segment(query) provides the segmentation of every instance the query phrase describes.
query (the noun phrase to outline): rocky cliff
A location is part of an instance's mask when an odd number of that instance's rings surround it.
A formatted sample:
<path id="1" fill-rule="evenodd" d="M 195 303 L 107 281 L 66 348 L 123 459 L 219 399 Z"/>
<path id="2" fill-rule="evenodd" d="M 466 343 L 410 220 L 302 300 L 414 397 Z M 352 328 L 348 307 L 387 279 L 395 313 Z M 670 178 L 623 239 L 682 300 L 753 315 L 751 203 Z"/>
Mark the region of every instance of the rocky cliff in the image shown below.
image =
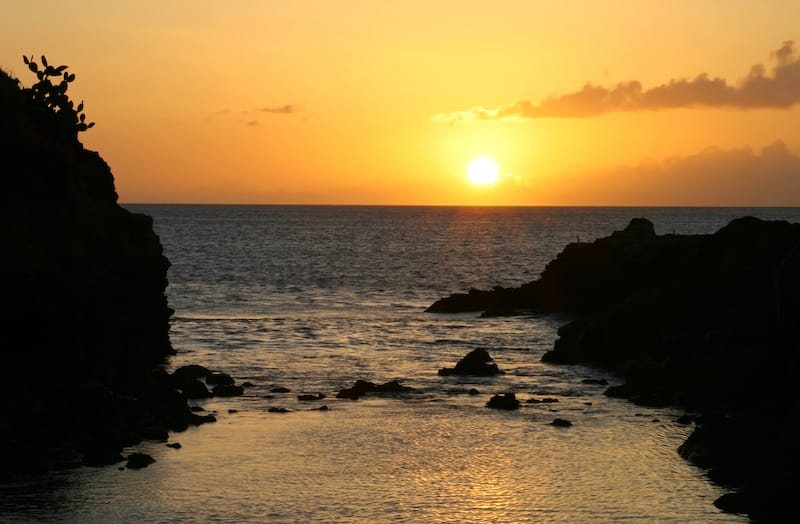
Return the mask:
<path id="1" fill-rule="evenodd" d="M 795 436 L 800 420 L 800 327 L 800 224 L 744 217 L 733 221 L 713 235 L 656 235 L 649 220 L 636 218 L 623 230 L 593 242 L 569 244 L 546 268 L 539 279 L 521 287 L 452 295 L 433 304 L 428 311 L 484 311 L 489 315 L 520 311 L 573 313 L 573 320 L 560 328 L 554 349 L 543 356 L 545 362 L 561 364 L 587 363 L 607 369 L 627 380 L 622 386 L 611 388 L 605 394 L 627 398 L 640 404 L 682 407 L 696 413 L 696 431 L 680 449 L 682 456 L 707 469 L 712 479 L 737 491 L 719 499 L 716 504 L 727 511 L 747 512 L 756 520 L 776 520 L 794 511 L 792 494 L 800 459 Z"/>
<path id="2" fill-rule="evenodd" d="M 178 393 L 169 387 L 166 373 L 158 367 L 172 351 L 169 339 L 169 309 L 165 295 L 168 264 L 148 216 L 131 213 L 119 206 L 110 169 L 98 154 L 84 149 L 77 137 L 78 131 L 64 110 L 54 110 L 20 87 L 18 81 L 0 70 L 0 196 L 0 234 L 4 248 L 0 263 L 0 287 L 3 305 L 0 321 L 0 346 L 5 393 L 0 398 L 0 447 L 7 455 L 0 472 L 115 462 L 122 446 L 154 433 L 154 428 L 180 428 L 197 421 Z"/>

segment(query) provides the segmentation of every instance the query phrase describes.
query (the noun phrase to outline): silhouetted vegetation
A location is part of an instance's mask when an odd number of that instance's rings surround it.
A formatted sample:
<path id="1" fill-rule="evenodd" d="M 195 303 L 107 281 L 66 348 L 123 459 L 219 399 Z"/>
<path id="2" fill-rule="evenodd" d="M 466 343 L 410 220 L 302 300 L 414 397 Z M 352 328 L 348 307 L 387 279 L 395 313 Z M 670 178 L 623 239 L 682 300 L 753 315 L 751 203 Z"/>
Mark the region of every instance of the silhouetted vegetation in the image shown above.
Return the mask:
<path id="1" fill-rule="evenodd" d="M 82 100 L 76 107 L 67 94 L 69 84 L 75 80 L 75 74 L 67 72 L 67 65 L 52 66 L 48 64 L 46 57 L 42 54 L 41 58 L 42 68 L 32 57 L 23 56 L 23 60 L 28 67 L 37 77 L 39 81 L 31 87 L 23 89 L 23 92 L 30 96 L 33 101 L 42 105 L 55 114 L 63 127 L 76 133 L 84 131 L 94 126 L 94 122 L 86 123 L 86 115 L 82 112 L 84 105 Z"/>

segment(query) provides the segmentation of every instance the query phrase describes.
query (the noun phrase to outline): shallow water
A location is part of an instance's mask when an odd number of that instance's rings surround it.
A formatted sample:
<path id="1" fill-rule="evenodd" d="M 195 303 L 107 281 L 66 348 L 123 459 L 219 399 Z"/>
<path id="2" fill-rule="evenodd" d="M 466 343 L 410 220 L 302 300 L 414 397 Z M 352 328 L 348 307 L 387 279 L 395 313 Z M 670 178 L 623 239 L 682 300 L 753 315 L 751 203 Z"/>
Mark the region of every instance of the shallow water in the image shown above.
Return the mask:
<path id="1" fill-rule="evenodd" d="M 178 451 L 154 442 L 135 447 L 153 455 L 158 463 L 138 472 L 87 468 L 29 477 L 1 487 L 0 518 L 4 521 L 131 522 L 640 522 L 738 522 L 744 518 L 719 513 L 711 502 L 724 492 L 678 456 L 675 450 L 692 429 L 673 422 L 680 412 L 640 407 L 601 395 L 604 387 L 580 383 L 585 377 L 615 379 L 593 369 L 542 364 L 539 357 L 552 346 L 560 317 L 477 318 L 475 314 L 433 315 L 422 312 L 437 297 L 476 286 L 516 285 L 533 279 L 568 241 L 593 239 L 624 227 L 631 216 L 650 216 L 659 232 L 711 232 L 745 211 L 716 209 L 402 208 L 242 206 L 129 206 L 152 215 L 172 265 L 168 295 L 176 314 L 172 322 L 173 364 L 200 363 L 254 384 L 243 397 L 197 402 L 218 415 L 219 422 L 170 436 L 184 446 Z M 461 379 L 436 374 L 476 347 L 487 348 L 506 374 L 493 378 Z M 380 382 L 397 379 L 416 389 L 403 395 L 348 401 L 331 397 L 358 378 Z M 491 411 L 484 406 L 491 394 L 512 391 L 522 400 L 552 396 L 556 403 L 526 404 L 516 412 Z M 797 210 L 749 210 L 758 216 L 799 220 Z M 330 397 L 318 402 L 298 402 L 298 393 L 323 393 Z M 574 422 L 569 429 L 548 425 L 557 416 Z M 288 407 L 290 414 L 267 413 L 268 407 Z M 288 387 L 292 393 L 270 393 L 274 386 Z M 328 412 L 312 410 L 324 404 Z"/>

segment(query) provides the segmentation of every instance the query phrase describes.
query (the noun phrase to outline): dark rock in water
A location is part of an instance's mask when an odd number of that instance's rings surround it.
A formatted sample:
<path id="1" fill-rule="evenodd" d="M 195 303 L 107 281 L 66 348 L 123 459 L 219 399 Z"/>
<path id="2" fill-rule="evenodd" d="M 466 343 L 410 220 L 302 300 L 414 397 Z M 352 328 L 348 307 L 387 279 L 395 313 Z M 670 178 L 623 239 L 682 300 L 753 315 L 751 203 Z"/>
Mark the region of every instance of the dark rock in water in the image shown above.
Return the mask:
<path id="1" fill-rule="evenodd" d="M 479 390 L 475 388 L 451 388 L 446 390 L 447 393 L 452 395 L 463 394 L 467 394 L 471 396 L 480 394 Z"/>
<path id="2" fill-rule="evenodd" d="M 214 386 L 212 390 L 213 395 L 217 397 L 227 397 L 240 396 L 244 394 L 244 389 L 242 386 L 230 384 L 219 384 Z"/>
<path id="3" fill-rule="evenodd" d="M 336 396 L 338 398 L 347 398 L 355 400 L 369 392 L 375 391 L 376 383 L 365 381 L 358 379 L 352 387 L 343 389 L 338 392 Z"/>
<path id="4" fill-rule="evenodd" d="M 489 353 L 484 349 L 475 349 L 457 362 L 454 368 L 442 368 L 437 373 L 444 376 L 449 375 L 484 376 L 492 376 L 503 373 L 494 362 Z"/>
<path id="5" fill-rule="evenodd" d="M 270 413 L 289 413 L 290 411 L 291 410 L 285 408 L 279 407 L 271 407 L 266 410 Z"/>
<path id="6" fill-rule="evenodd" d="M 238 410 L 236 409 L 228 409 L 228 414 L 234 414 L 238 413 Z"/>
<path id="7" fill-rule="evenodd" d="M 328 411 L 331 409 L 326 405 L 324 405 L 317 408 L 313 408 L 312 410 L 323 411 Z"/>
<path id="8" fill-rule="evenodd" d="M 346 398 L 355 400 L 369 393 L 397 393 L 411 391 L 414 389 L 408 386 L 404 386 L 398 381 L 391 381 L 378 385 L 372 382 L 365 381 L 358 379 L 352 387 L 343 389 L 338 392 L 336 398 Z"/>
<path id="9" fill-rule="evenodd" d="M 275 387 L 271 389 L 270 390 L 271 393 L 287 393 L 291 392 L 291 390 L 285 387 Z"/>
<path id="10" fill-rule="evenodd" d="M 397 393 L 411 391 L 414 389 L 408 386 L 404 386 L 398 381 L 394 380 L 375 386 L 374 392 L 381 393 Z"/>
<path id="11" fill-rule="evenodd" d="M 219 372 L 213 372 L 205 377 L 206 384 L 211 385 L 233 385 L 235 382 L 233 378 L 229 375 L 225 373 Z"/>
<path id="12" fill-rule="evenodd" d="M 514 393 L 507 393 L 503 394 L 496 394 L 487 402 L 486 406 L 493 409 L 510 410 L 514 410 L 519 409 L 520 403 Z"/>
<path id="13" fill-rule="evenodd" d="M 566 419 L 558 418 L 556 418 L 549 424 L 556 427 L 570 427 L 573 425 L 572 422 Z"/>
<path id="14" fill-rule="evenodd" d="M 248 381 L 245 382 L 241 384 L 244 388 L 254 387 L 254 385 L 252 382 Z"/>
<path id="15" fill-rule="evenodd" d="M 152 464 L 156 462 L 154 458 L 147 454 L 143 453 L 131 453 L 127 458 L 127 462 L 125 467 L 128 469 L 140 469 L 145 468 Z"/>
<path id="16" fill-rule="evenodd" d="M 187 365 L 176 369 L 170 376 L 173 386 L 178 388 L 186 382 L 204 378 L 211 374 L 211 371 L 200 365 L 193 364 L 191 365 Z"/>
<path id="17" fill-rule="evenodd" d="M 512 308 L 492 308 L 486 310 L 481 313 L 480 318 L 488 318 L 505 317 L 514 316 L 518 314 L 517 310 Z"/>
<path id="18" fill-rule="evenodd" d="M 298 400 L 301 401 L 317 401 L 326 398 L 326 395 L 325 395 L 321 393 L 317 394 L 302 394 L 297 396 Z"/>
<path id="19" fill-rule="evenodd" d="M 166 446 L 175 449 L 181 449 L 182 447 L 182 445 L 178 442 L 175 442 L 171 443 L 167 443 Z"/>
<path id="20" fill-rule="evenodd" d="M 608 381 L 605 379 L 601 379 L 587 378 L 580 381 L 584 384 L 591 385 L 597 385 L 604 386 L 608 385 Z"/>
<path id="21" fill-rule="evenodd" d="M 691 416 L 687 414 L 684 414 L 677 418 L 676 421 L 678 424 L 687 425 L 691 424 L 693 420 Z"/>
<path id="22" fill-rule="evenodd" d="M 207 410 L 201 406 L 200 406 L 194 405 L 196 406 L 191 406 L 190 410 L 193 412 L 203 412 Z"/>
<path id="23" fill-rule="evenodd" d="M 206 423 L 213 423 L 217 421 L 216 417 L 212 414 L 202 415 L 193 415 L 191 421 L 192 424 L 196 425 L 200 425 Z"/>
<path id="24" fill-rule="evenodd" d="M 496 295 L 498 290 L 503 288 L 495 288 L 495 291 L 488 291 L 472 289 L 466 294 L 457 293 L 437 301 L 428 308 L 425 312 L 458 312 L 483 311 L 498 307 L 500 303 Z"/>
<path id="25" fill-rule="evenodd" d="M 207 388 L 205 384 L 195 379 L 188 379 L 181 383 L 178 387 L 187 399 L 196 399 L 209 398 L 213 396 L 211 392 Z"/>

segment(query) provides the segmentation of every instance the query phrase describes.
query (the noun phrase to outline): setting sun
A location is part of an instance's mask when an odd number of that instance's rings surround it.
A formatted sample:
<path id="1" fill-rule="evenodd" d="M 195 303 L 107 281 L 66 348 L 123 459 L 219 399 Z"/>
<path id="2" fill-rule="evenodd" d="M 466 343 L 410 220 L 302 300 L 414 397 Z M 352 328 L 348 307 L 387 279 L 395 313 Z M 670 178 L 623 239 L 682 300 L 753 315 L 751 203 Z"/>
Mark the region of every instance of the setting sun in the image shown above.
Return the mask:
<path id="1" fill-rule="evenodd" d="M 499 174 L 499 169 L 497 164 L 493 159 L 486 157 L 479 157 L 471 161 L 467 169 L 467 177 L 473 184 L 482 185 L 488 185 L 493 184 L 497 181 Z"/>

